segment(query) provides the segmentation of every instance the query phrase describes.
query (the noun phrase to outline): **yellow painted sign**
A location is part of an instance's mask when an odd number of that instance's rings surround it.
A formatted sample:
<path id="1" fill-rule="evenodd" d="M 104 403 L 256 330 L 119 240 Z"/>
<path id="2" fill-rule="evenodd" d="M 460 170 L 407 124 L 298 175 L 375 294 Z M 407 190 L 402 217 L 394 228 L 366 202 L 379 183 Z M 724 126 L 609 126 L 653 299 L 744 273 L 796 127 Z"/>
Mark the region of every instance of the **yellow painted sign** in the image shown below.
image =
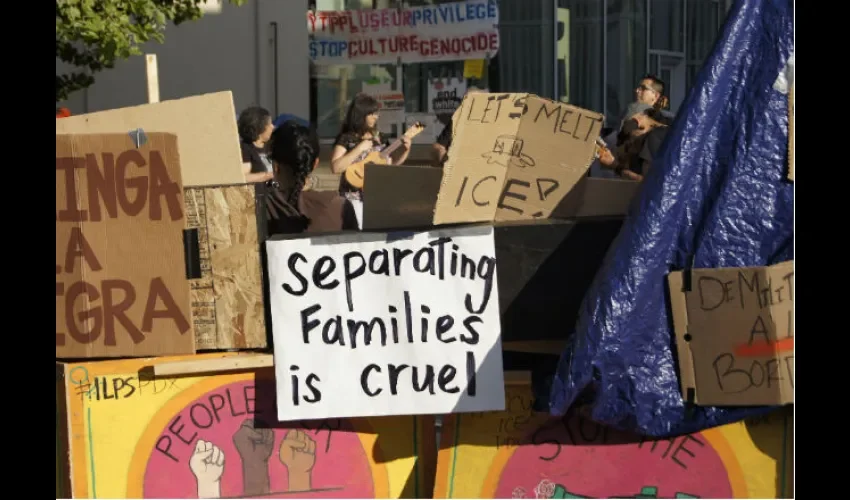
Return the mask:
<path id="1" fill-rule="evenodd" d="M 309 498 L 404 498 L 427 494 L 427 476 L 417 457 L 422 451 L 421 441 L 428 419 L 409 417 L 346 419 L 284 423 L 276 422 L 273 369 L 199 376 L 156 378 L 146 368 L 154 363 L 186 359 L 173 357 L 59 365 L 64 375 L 64 401 L 68 411 L 65 424 L 70 431 L 66 450 L 58 449 L 57 457 L 70 454 L 71 490 L 74 498 L 218 498 L 222 497 Z"/>
<path id="2" fill-rule="evenodd" d="M 659 440 L 645 439 L 604 427 L 578 416 L 558 420 L 532 411 L 532 398 L 529 384 L 507 386 L 505 412 L 452 415 L 444 424 L 437 468 L 434 498 L 792 498 L 793 416 L 785 409 L 761 418 L 720 427 L 694 434 Z"/>

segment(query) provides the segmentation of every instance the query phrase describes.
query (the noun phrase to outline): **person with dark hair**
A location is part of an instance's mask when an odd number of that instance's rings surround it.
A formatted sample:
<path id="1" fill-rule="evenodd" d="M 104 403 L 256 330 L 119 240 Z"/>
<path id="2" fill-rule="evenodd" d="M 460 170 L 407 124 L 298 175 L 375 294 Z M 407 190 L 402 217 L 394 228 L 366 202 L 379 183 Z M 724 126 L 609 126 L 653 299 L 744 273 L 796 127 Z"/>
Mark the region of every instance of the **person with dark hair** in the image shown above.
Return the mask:
<path id="1" fill-rule="evenodd" d="M 363 160 L 371 151 L 380 151 L 389 145 L 389 141 L 382 141 L 378 130 L 379 110 L 379 102 L 373 97 L 364 93 L 358 93 L 350 103 L 340 132 L 335 141 L 331 157 L 332 172 L 342 175 L 351 164 Z M 391 164 L 398 165 L 404 163 L 410 151 L 411 141 L 407 136 L 401 136 L 402 146 L 390 156 Z M 340 178 L 339 193 L 349 199 L 355 201 L 362 201 L 362 190 L 355 188 L 348 183 L 343 175 Z"/>
<path id="2" fill-rule="evenodd" d="M 358 229 L 357 220 L 351 203 L 334 191 L 312 191 L 310 184 L 311 174 L 318 164 L 320 149 L 318 137 L 314 131 L 294 121 L 287 121 L 272 132 L 270 144 L 270 154 L 275 175 L 274 181 L 267 183 L 266 204 L 269 234 L 312 232 L 329 232 Z"/>
<path id="3" fill-rule="evenodd" d="M 654 75 L 646 74 L 635 89 L 636 102 L 647 104 L 659 110 L 663 110 L 669 108 L 669 100 L 665 94 L 666 84 L 661 79 Z"/>
<path id="4" fill-rule="evenodd" d="M 243 170 L 247 182 L 255 183 L 268 181 L 273 178 L 272 164 L 268 154 L 268 143 L 274 129 L 270 113 L 264 108 L 255 106 L 247 108 L 240 113 L 237 124 L 242 154 Z"/>
<path id="5" fill-rule="evenodd" d="M 657 108 L 648 107 L 641 112 L 628 119 L 624 124 L 621 131 L 621 142 L 617 150 L 616 157 L 609 162 L 602 162 L 606 167 L 611 169 L 619 176 L 626 179 L 641 181 L 652 166 L 652 161 L 659 150 L 665 138 L 671 121 L 670 117 Z"/>
<path id="6" fill-rule="evenodd" d="M 665 82 L 655 75 L 647 74 L 640 81 L 635 90 L 635 101 L 628 105 L 618 125 L 606 136 L 602 138 L 609 150 L 613 150 L 623 145 L 624 138 L 630 137 L 630 133 L 623 130 L 633 117 L 643 113 L 647 108 L 655 108 L 669 120 L 674 117 L 667 109 L 669 105 L 669 100 L 665 94 L 666 86 Z M 613 169 L 615 161 L 614 155 L 607 151 L 599 155 L 598 166 L 604 170 Z"/>
<path id="7" fill-rule="evenodd" d="M 434 166 L 441 167 L 445 164 L 448 159 L 447 153 L 452 141 L 452 137 L 453 117 L 451 117 L 438 136 L 432 146 L 432 158 Z M 470 86 L 464 95 L 467 95 L 482 92 L 482 90 L 474 86 Z"/>

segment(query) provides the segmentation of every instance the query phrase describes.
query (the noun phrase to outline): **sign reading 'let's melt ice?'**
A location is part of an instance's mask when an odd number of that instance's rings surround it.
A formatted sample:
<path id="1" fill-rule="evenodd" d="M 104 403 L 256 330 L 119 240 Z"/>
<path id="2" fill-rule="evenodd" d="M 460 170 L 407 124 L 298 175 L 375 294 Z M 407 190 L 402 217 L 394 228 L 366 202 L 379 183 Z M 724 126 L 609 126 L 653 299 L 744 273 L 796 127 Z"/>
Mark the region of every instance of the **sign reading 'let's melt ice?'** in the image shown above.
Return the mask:
<path id="1" fill-rule="evenodd" d="M 308 419 L 467 412 L 504 409 L 504 392 L 493 228 L 469 227 L 457 229 L 418 233 L 403 239 L 391 240 L 376 234 L 335 235 L 267 242 L 271 308 L 275 351 L 278 417 L 282 421 Z"/>

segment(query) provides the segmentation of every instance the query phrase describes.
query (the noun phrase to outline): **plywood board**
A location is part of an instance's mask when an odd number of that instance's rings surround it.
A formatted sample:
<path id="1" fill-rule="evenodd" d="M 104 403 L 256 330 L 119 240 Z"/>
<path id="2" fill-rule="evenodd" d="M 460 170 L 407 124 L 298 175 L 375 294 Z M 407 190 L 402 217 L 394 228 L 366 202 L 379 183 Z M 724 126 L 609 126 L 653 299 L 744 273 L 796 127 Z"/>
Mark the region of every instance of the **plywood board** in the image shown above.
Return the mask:
<path id="1" fill-rule="evenodd" d="M 766 416 L 674 438 L 655 440 L 627 434 L 605 427 L 578 416 L 558 420 L 532 410 L 532 394 L 530 384 L 506 386 L 507 411 L 450 416 L 444 423 L 438 461 L 434 498 L 793 498 L 793 412 L 781 410 Z"/>
<path id="2" fill-rule="evenodd" d="M 231 90 L 185 98 L 79 115 L 56 120 L 56 134 L 127 133 L 141 129 L 146 135 L 155 132 L 166 132 L 176 134 L 179 138 L 179 151 L 183 185 L 192 187 L 201 186 L 244 183 L 244 178 L 234 105 Z"/>
<path id="3" fill-rule="evenodd" d="M 198 230 L 201 278 L 191 280 L 192 312 L 197 350 L 265 348 L 267 344 L 265 324 L 261 261 L 259 250 L 256 205 L 253 185 L 240 185 L 185 189 L 187 228 Z"/>
<path id="4" fill-rule="evenodd" d="M 63 423 L 69 430 L 70 448 L 57 453 L 70 453 L 73 465 L 71 481 L 73 498 L 427 498 L 431 496 L 424 457 L 435 450 L 423 443 L 423 434 L 433 439 L 433 424 L 422 418 L 407 417 L 299 422 L 287 425 L 275 422 L 274 382 L 272 369 L 181 377 L 154 377 L 150 368 L 159 362 L 230 357 L 222 354 L 203 354 L 190 357 L 152 358 L 62 365 L 67 383 L 62 387 L 69 403 L 68 419 Z"/>

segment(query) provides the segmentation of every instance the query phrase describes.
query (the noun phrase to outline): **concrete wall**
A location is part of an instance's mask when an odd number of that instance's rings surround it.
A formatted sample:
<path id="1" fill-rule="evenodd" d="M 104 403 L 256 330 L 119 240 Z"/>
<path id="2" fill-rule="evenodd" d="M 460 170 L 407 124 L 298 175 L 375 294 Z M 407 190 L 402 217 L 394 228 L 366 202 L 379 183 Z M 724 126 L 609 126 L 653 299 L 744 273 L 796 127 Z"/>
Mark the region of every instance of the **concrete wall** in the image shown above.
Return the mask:
<path id="1" fill-rule="evenodd" d="M 309 117 L 309 73 L 306 24 L 305 20 L 306 2 L 297 0 L 251 0 L 239 8 L 225 3 L 220 13 L 206 15 L 200 20 L 166 28 L 164 44 L 150 43 L 143 47 L 144 53 L 156 53 L 158 61 L 160 99 L 165 100 L 225 90 L 232 90 L 237 112 L 248 106 L 257 104 L 270 110 L 273 114 L 286 112 Z M 96 83 L 88 89 L 72 94 L 68 100 L 59 104 L 78 114 L 147 103 L 144 56 L 137 56 L 117 64 L 116 68 L 95 74 Z M 273 22 L 278 22 L 278 110 L 275 109 L 274 40 Z M 68 68 L 57 59 L 57 73 Z"/>

